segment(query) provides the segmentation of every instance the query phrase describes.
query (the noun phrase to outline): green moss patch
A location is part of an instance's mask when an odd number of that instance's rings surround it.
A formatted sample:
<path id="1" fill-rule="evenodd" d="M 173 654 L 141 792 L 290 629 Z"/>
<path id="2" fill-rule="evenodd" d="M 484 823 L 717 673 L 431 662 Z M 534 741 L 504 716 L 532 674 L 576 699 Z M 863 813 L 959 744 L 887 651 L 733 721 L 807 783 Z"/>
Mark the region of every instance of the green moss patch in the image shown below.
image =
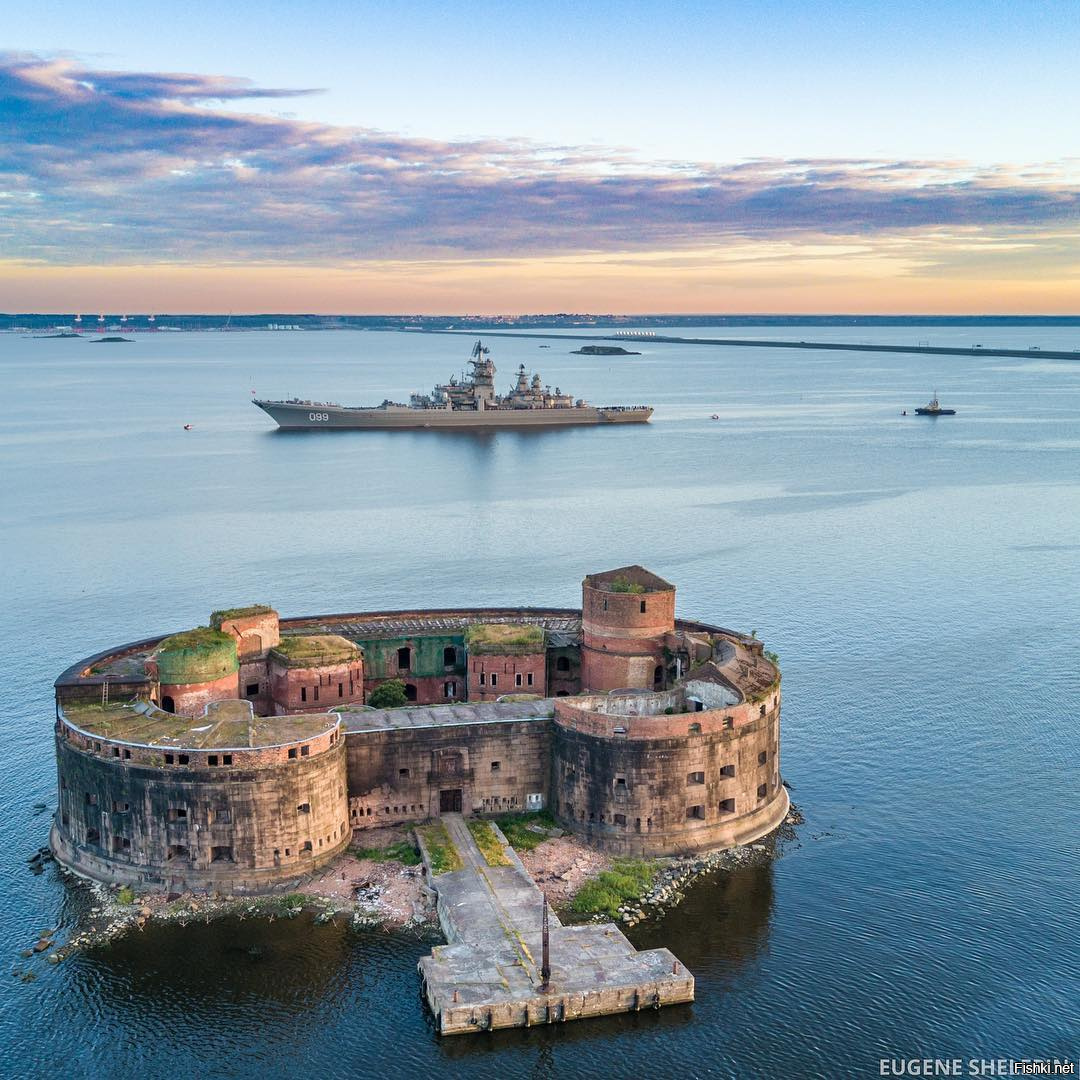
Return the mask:
<path id="1" fill-rule="evenodd" d="M 530 851 L 548 838 L 547 830 L 558 827 L 554 817 L 547 811 L 501 815 L 494 819 L 513 849 L 517 851 Z M 530 826 L 537 827 L 543 831 L 538 831 Z"/>
<path id="2" fill-rule="evenodd" d="M 236 646 L 233 638 L 217 629 L 206 626 L 201 626 L 171 636 L 162 641 L 158 647 L 157 652 L 201 651 Z"/>
<path id="3" fill-rule="evenodd" d="M 460 855 L 454 845 L 444 825 L 438 823 L 417 829 L 422 837 L 429 856 L 433 876 L 461 869 L 463 865 Z"/>
<path id="4" fill-rule="evenodd" d="M 646 592 L 645 586 L 641 584 L 633 582 L 624 577 L 617 577 L 608 585 L 611 592 L 619 593 L 642 594 Z"/>
<path id="5" fill-rule="evenodd" d="M 361 859 L 367 859 L 377 862 L 395 861 L 407 866 L 414 866 L 421 863 L 421 856 L 415 845 L 408 841 L 403 840 L 380 848 L 355 847 L 350 850 L 354 856 Z"/>
<path id="6" fill-rule="evenodd" d="M 504 624 L 472 624 L 467 629 L 465 638 L 468 651 L 475 654 L 506 655 L 522 655 L 540 652 L 544 649 L 545 635 L 544 628 L 536 625 Z"/>
<path id="7" fill-rule="evenodd" d="M 501 866 L 510 865 L 510 861 L 507 857 L 503 846 L 489 821 L 475 819 L 468 822 L 468 829 L 489 866 Z"/>
<path id="8" fill-rule="evenodd" d="M 611 870 L 601 872 L 596 879 L 586 882 L 577 892 L 570 904 L 571 910 L 579 914 L 600 914 L 617 919 L 619 906 L 639 898 L 651 888 L 657 872 L 656 864 L 649 860 L 616 860 Z"/>

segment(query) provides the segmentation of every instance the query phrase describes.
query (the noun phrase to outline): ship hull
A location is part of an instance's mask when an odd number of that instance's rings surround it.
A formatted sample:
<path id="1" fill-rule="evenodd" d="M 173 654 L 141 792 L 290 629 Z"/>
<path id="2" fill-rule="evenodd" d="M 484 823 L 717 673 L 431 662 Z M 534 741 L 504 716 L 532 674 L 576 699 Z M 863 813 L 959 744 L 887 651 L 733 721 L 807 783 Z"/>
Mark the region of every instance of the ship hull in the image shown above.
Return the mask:
<path id="1" fill-rule="evenodd" d="M 387 430 L 410 429 L 463 430 L 524 429 L 647 422 L 652 414 L 652 408 L 602 407 L 590 406 L 546 409 L 458 410 L 394 408 L 364 408 L 255 400 L 254 404 L 268 414 L 284 430 Z"/>
<path id="2" fill-rule="evenodd" d="M 950 409 L 930 409 L 923 407 L 915 409 L 916 415 L 929 416 L 949 416 L 956 415 L 956 410 Z"/>

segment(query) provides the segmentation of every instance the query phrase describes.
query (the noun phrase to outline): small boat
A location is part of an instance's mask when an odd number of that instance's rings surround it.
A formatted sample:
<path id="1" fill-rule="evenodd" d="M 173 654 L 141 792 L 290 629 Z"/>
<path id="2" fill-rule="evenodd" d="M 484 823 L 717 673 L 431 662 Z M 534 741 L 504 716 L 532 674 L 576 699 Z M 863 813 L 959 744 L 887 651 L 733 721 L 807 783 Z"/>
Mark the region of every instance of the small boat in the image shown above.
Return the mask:
<path id="1" fill-rule="evenodd" d="M 712 420 L 719 420 L 719 415 L 717 414 L 712 414 L 711 417 Z"/>
<path id="2" fill-rule="evenodd" d="M 193 426 L 193 425 L 189 423 L 183 425 L 183 430 L 188 431 L 192 430 Z"/>
<path id="3" fill-rule="evenodd" d="M 936 390 L 932 399 L 926 406 L 915 408 L 915 414 L 925 416 L 937 416 L 956 415 L 956 410 L 942 408 L 939 403 Z"/>

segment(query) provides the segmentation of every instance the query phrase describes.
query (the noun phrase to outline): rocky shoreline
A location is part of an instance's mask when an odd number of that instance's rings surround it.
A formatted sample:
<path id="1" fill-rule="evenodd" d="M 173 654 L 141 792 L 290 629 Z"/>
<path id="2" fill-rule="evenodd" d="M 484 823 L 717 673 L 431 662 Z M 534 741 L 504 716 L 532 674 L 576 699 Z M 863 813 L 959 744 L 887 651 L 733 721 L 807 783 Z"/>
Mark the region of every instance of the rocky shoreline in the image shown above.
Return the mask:
<path id="1" fill-rule="evenodd" d="M 425 936 L 438 932 L 434 893 L 426 881 L 423 867 L 385 858 L 362 858 L 354 849 L 287 893 L 259 897 L 143 894 L 78 879 L 65 870 L 60 871 L 89 891 L 91 906 L 77 930 L 61 942 L 62 927 L 46 928 L 20 955 L 23 960 L 58 964 L 75 952 L 101 945 L 122 934 L 143 929 L 151 922 L 186 924 L 223 917 L 293 919 L 308 911 L 317 923 L 347 918 L 354 928 L 415 932 Z M 626 900 L 618 909 L 618 920 L 628 927 L 661 917 L 680 904 L 688 888 L 705 875 L 765 861 L 780 855 L 784 843 L 795 839 L 795 828 L 805 820 L 794 803 L 782 826 L 754 844 L 699 855 L 658 861 L 651 885 L 638 897 Z M 611 867 L 614 861 L 555 828 L 549 838 L 521 856 L 524 863 L 561 914 L 580 920 L 569 908 L 577 890 Z M 51 858 L 46 847 L 29 859 L 31 872 L 40 873 Z M 37 979 L 36 971 L 15 966 L 11 974 L 25 983 Z M 399 841 L 405 833 L 401 831 L 364 840 Z M 591 915 L 595 921 L 609 921 L 610 915 Z"/>

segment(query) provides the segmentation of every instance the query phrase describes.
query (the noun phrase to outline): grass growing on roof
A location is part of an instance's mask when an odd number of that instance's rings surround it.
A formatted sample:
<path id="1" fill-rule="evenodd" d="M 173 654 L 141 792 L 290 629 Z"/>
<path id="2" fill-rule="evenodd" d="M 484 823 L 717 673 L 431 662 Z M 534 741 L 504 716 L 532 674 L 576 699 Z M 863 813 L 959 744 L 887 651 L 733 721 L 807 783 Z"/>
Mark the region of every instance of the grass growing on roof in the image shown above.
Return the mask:
<path id="1" fill-rule="evenodd" d="M 501 866 L 510 865 L 510 861 L 506 855 L 502 844 L 499 840 L 490 822 L 478 819 L 474 819 L 467 822 L 468 829 L 489 866 Z"/>
<path id="2" fill-rule="evenodd" d="M 234 645 L 235 641 L 232 637 L 216 629 L 206 626 L 201 626 L 172 635 L 162 641 L 157 648 L 158 651 L 193 650 L 204 648 Z"/>
<path id="3" fill-rule="evenodd" d="M 655 861 L 624 859 L 615 861 L 611 870 L 601 872 L 596 879 L 587 882 L 578 890 L 570 904 L 571 910 L 579 914 L 602 914 L 614 918 L 618 917 L 619 906 L 639 898 L 651 888 L 657 871 Z"/>
<path id="4" fill-rule="evenodd" d="M 211 626 L 219 630 L 223 622 L 230 620 L 251 617 L 266 614 L 270 614 L 273 610 L 270 606 L 261 604 L 251 605 L 221 609 L 212 612 L 210 618 Z"/>
<path id="5" fill-rule="evenodd" d="M 463 865 L 460 855 L 454 845 L 444 825 L 438 823 L 419 828 L 418 832 L 422 837 L 430 859 L 433 876 L 461 869 Z"/>
<path id="6" fill-rule="evenodd" d="M 282 637 L 272 651 L 277 653 L 293 666 L 301 666 L 306 663 L 314 665 L 326 663 L 348 663 L 360 656 L 360 650 L 354 643 L 339 635 L 327 634 L 318 635 L 294 635 Z"/>
<path id="7" fill-rule="evenodd" d="M 642 594 L 648 590 L 641 584 L 632 582 L 622 576 L 618 576 L 612 581 L 609 586 L 610 591 L 617 593 Z"/>
<path id="8" fill-rule="evenodd" d="M 508 655 L 539 652 L 544 648 L 545 633 L 543 627 L 532 624 L 472 624 L 467 628 L 465 636 L 467 649 L 471 653 L 493 655 Z"/>
<path id="9" fill-rule="evenodd" d="M 531 851 L 547 838 L 546 830 L 557 827 L 557 822 L 548 810 L 530 813 L 507 814 L 495 817 L 495 821 L 511 846 L 516 851 Z M 536 831 L 528 826 L 537 826 L 546 831 Z"/>

